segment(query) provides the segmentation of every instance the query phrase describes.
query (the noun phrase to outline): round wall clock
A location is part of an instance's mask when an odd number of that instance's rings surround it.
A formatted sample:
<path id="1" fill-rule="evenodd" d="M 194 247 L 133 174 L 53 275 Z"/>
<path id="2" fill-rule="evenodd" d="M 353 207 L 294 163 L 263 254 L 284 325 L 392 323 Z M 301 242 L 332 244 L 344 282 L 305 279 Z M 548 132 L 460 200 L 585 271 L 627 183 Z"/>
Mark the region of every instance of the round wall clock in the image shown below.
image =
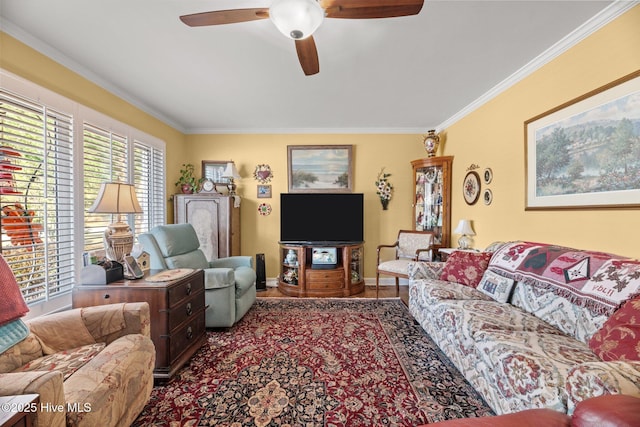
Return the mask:
<path id="1" fill-rule="evenodd" d="M 477 172 L 473 171 L 469 171 L 465 177 L 463 183 L 463 194 L 466 204 L 472 205 L 476 203 L 479 197 L 480 193 L 480 184 L 481 186 L 480 178 Z"/>
<path id="2" fill-rule="evenodd" d="M 260 164 L 255 167 L 254 173 L 254 178 L 258 181 L 263 184 L 270 182 L 273 176 L 270 166 L 266 164 Z"/>

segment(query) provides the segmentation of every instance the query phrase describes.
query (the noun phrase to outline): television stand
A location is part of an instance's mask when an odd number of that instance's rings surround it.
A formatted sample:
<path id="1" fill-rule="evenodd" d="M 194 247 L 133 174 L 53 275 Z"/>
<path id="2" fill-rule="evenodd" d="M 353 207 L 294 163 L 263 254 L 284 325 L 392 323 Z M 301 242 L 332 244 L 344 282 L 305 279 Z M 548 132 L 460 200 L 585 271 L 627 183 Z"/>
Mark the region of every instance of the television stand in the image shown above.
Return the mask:
<path id="1" fill-rule="evenodd" d="M 326 247 L 323 243 L 315 245 L 311 243 L 299 244 L 292 244 L 280 242 L 280 274 L 278 278 L 278 289 L 287 296 L 302 297 L 348 297 L 364 291 L 364 263 L 363 243 L 343 243 L 334 245 L 337 251 L 336 265 L 331 268 L 312 269 L 312 254 L 313 248 Z"/>

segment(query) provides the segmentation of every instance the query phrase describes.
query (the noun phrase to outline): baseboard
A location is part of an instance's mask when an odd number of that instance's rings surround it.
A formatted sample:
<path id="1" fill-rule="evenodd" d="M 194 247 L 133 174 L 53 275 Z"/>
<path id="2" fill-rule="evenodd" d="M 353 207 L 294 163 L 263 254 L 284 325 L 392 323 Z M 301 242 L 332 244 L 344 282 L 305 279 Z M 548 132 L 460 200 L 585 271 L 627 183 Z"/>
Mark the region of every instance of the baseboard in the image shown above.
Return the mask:
<path id="1" fill-rule="evenodd" d="M 395 279 L 392 277 L 379 278 L 379 286 L 395 286 Z M 266 283 L 267 288 L 277 288 L 278 284 L 278 279 L 274 277 L 275 278 L 267 278 Z M 375 276 L 371 278 L 365 278 L 365 286 L 376 287 L 376 281 Z M 400 286 L 408 286 L 408 279 L 400 278 L 399 280 Z"/>

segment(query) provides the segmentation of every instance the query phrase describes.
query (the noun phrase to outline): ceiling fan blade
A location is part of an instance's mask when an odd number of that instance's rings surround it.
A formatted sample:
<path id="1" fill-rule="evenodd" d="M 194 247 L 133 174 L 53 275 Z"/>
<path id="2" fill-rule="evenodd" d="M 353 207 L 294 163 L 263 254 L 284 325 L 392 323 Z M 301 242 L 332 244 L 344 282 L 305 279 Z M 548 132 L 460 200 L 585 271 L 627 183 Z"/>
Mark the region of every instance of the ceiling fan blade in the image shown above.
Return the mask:
<path id="1" fill-rule="evenodd" d="M 192 27 L 236 23 L 264 19 L 269 18 L 268 8 L 249 8 L 247 9 L 237 9 L 205 12 L 180 16 L 180 20 L 187 25 Z"/>
<path id="2" fill-rule="evenodd" d="M 295 40 L 296 48 L 300 63 L 306 76 L 317 74 L 319 71 L 319 63 L 317 51 L 313 36 L 308 36 L 310 37 L 300 40 Z"/>
<path id="3" fill-rule="evenodd" d="M 328 0 L 324 0 L 320 2 L 326 12 L 326 16 L 330 18 L 362 19 L 383 18 L 409 16 L 418 14 L 421 10 L 423 6 L 424 0 Z"/>

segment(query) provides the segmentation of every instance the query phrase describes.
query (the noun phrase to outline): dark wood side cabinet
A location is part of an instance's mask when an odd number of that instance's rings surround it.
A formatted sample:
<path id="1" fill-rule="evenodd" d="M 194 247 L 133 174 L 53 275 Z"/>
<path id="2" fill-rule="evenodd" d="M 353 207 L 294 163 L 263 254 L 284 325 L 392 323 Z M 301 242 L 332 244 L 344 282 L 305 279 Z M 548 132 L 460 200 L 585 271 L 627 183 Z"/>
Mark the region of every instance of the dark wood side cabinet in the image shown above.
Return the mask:
<path id="1" fill-rule="evenodd" d="M 188 275 L 175 280 L 163 282 L 150 282 L 145 279 L 157 273 L 159 270 L 152 270 L 144 278 L 137 280 L 125 280 L 113 282 L 107 285 L 80 285 L 73 288 L 73 307 L 85 307 L 106 304 L 129 302 L 149 302 L 151 317 L 151 338 L 156 348 L 156 359 L 154 378 L 160 381 L 167 380 L 190 359 L 206 340 L 205 319 L 204 270 L 196 270 Z"/>
<path id="2" fill-rule="evenodd" d="M 234 207 L 234 197 L 217 194 L 175 194 L 174 199 L 174 223 L 191 223 L 195 229 L 203 252 L 208 260 L 240 255 L 240 207 Z"/>

